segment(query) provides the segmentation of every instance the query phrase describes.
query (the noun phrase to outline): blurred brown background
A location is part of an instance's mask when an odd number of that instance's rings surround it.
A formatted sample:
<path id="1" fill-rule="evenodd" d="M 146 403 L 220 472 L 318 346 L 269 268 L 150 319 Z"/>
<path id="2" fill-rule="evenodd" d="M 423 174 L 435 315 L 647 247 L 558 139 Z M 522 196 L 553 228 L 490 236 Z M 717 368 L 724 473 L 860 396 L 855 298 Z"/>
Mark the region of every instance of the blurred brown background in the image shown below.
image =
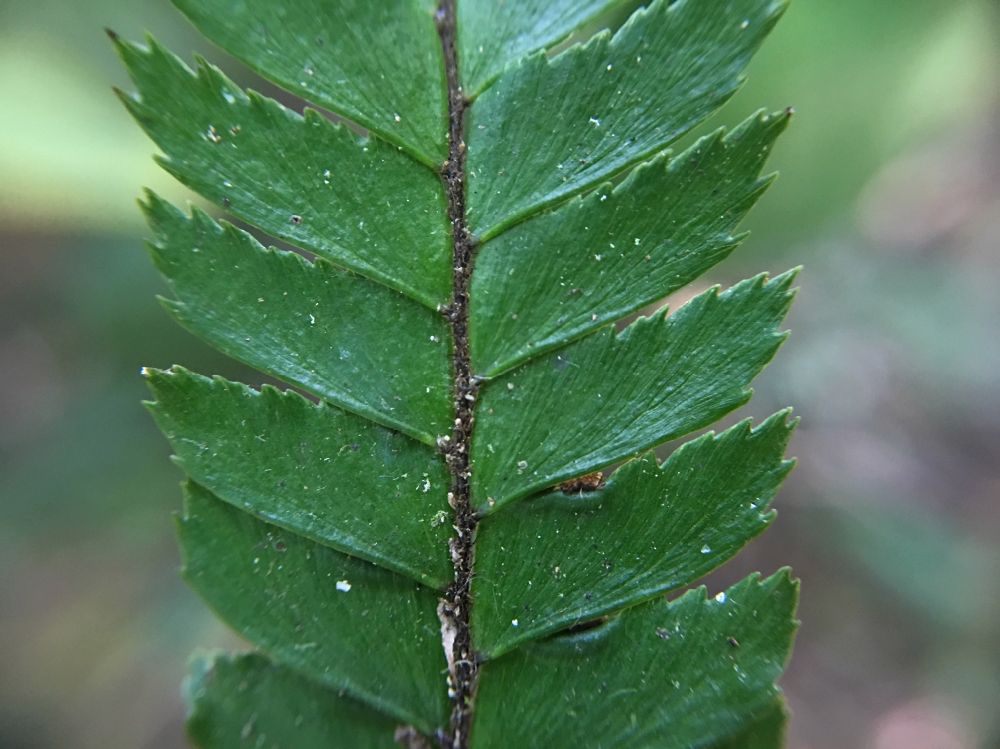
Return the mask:
<path id="1" fill-rule="evenodd" d="M 778 500 L 779 522 L 710 583 L 724 585 L 753 568 L 768 571 L 789 562 L 803 581 L 802 629 L 785 684 L 795 715 L 789 745 L 795 749 L 951 749 L 1000 746 L 1000 295 L 1000 5 L 994 0 L 798 0 L 752 68 L 750 84 L 711 124 L 734 124 L 759 106 L 795 105 L 799 114 L 771 161 L 783 174 L 748 223 L 754 237 L 708 280 L 727 283 L 754 272 L 805 264 L 789 342 L 760 381 L 748 413 L 761 417 L 790 402 L 804 419 L 793 447 L 801 462 Z M 178 52 L 202 51 L 246 84 L 254 79 L 199 40 L 164 0 L 0 0 L 0 578 L 0 747 L 153 748 L 183 746 L 179 684 L 191 649 L 230 643 L 230 637 L 179 580 L 170 514 L 179 506 L 178 474 L 166 459 L 169 450 L 138 403 L 145 395 L 137 368 L 179 362 L 206 373 L 248 376 L 173 325 L 153 299 L 162 288 L 142 249 L 143 228 L 133 202 L 143 184 L 181 201 L 187 197 L 149 158 L 154 149 L 119 106 L 109 87 L 127 82 L 100 28 L 106 25 L 133 39 L 149 28 Z"/>

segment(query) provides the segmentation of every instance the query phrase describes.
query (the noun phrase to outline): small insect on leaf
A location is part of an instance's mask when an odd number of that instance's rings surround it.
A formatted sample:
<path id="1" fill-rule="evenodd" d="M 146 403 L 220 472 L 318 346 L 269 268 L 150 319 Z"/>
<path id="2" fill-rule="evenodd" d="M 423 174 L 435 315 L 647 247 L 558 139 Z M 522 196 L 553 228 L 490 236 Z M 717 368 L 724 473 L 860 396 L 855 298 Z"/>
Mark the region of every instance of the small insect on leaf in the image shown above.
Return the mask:
<path id="1" fill-rule="evenodd" d="M 596 471 L 575 479 L 570 480 L 562 483 L 558 486 L 558 490 L 565 494 L 576 494 L 595 491 L 602 489 L 605 485 L 604 474 L 600 471 Z"/>

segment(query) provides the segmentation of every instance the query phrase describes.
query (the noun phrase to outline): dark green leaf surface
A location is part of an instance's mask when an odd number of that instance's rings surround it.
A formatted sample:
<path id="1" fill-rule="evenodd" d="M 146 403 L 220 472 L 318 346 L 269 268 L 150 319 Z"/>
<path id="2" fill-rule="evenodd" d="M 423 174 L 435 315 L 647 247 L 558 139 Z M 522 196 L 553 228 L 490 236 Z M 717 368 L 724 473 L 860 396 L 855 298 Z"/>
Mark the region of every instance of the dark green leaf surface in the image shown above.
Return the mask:
<path id="1" fill-rule="evenodd" d="M 201 62 L 196 75 L 175 56 L 151 40 L 149 49 L 119 41 L 118 48 L 138 89 L 137 97 L 122 95 L 123 102 L 164 153 L 161 164 L 184 184 L 268 233 L 395 288 L 433 308 L 448 300 L 451 281 L 451 262 L 443 190 L 435 174 L 382 141 L 362 139 L 309 109 L 304 117 L 263 96 L 243 91 L 215 68 Z"/>
<path id="2" fill-rule="evenodd" d="M 175 4 L 204 35 L 262 75 L 295 94 L 357 122 L 391 142 L 404 147 L 427 164 L 435 167 L 446 158 L 447 108 L 443 57 L 430 3 L 426 0 L 298 0 L 293 4 L 281 4 L 268 0 L 173 0 Z"/>
<path id="3" fill-rule="evenodd" d="M 780 749 L 785 746 L 785 733 L 788 716 L 784 700 L 779 698 L 770 709 L 765 712 L 748 727 L 737 734 L 713 746 L 712 749 Z"/>
<path id="4" fill-rule="evenodd" d="M 270 749 L 399 749 L 393 740 L 395 722 L 366 706 L 342 696 L 256 654 L 229 655 L 214 654 L 195 658 L 191 666 L 191 673 L 185 684 L 186 697 L 190 707 L 187 725 L 189 735 L 195 744 L 203 749 L 245 749 L 249 747 L 266 747 Z"/>
<path id="5" fill-rule="evenodd" d="M 265 250 L 250 235 L 229 225 L 221 226 L 196 208 L 191 218 L 150 193 L 144 208 L 154 236 L 152 251 L 157 266 L 169 282 L 176 299 L 165 303 L 183 325 L 222 351 L 262 371 L 302 387 L 331 402 L 433 445 L 437 436 L 451 430 L 450 361 L 447 326 L 440 315 L 387 288 L 320 261 L 313 264 L 292 253 Z"/>
<path id="6" fill-rule="evenodd" d="M 518 0 L 516 6 L 506 2 L 494 0 L 460 0 L 457 4 L 459 40 L 459 57 L 462 67 L 463 85 L 466 95 L 472 97 L 476 95 L 509 65 L 535 50 L 546 48 L 568 36 L 573 31 L 604 11 L 623 4 L 624 0 Z"/>
<path id="7" fill-rule="evenodd" d="M 749 540 L 763 531 L 774 517 L 768 505 L 793 464 L 782 457 L 794 426 L 782 411 L 753 430 L 747 420 L 716 437 L 710 433 L 681 447 L 659 468 L 651 455 L 621 466 L 603 489 L 571 497 L 560 491 L 486 518 L 478 530 L 477 574 L 473 582 L 472 628 L 479 651 L 492 658 L 522 643 L 569 626 L 585 622 L 687 584 L 734 556 Z"/>
<path id="8" fill-rule="evenodd" d="M 232 627 L 254 644 L 293 669 L 329 687 L 340 689 L 388 714 L 430 732 L 445 720 L 448 710 L 443 678 L 436 594 L 413 581 L 335 551 L 261 521 L 219 500 L 197 484 L 187 485 L 184 516 L 178 525 L 186 579 Z"/>
<path id="9" fill-rule="evenodd" d="M 692 591 L 675 602 L 654 601 L 630 610 L 596 630 L 532 644 L 482 667 L 472 744 L 475 749 L 498 746 L 588 749 L 630 748 L 687 749 L 713 745 L 770 709 L 778 692 L 773 681 L 780 675 L 794 636 L 797 586 L 784 571 L 763 581 L 753 575 L 712 599 L 706 597 L 704 588 Z"/>
<path id="10" fill-rule="evenodd" d="M 233 506 L 320 543 L 402 573 L 432 586 L 443 588 L 451 578 L 447 541 L 450 529 L 446 496 L 448 481 L 443 461 L 431 448 L 335 408 L 311 403 L 292 391 L 283 393 L 266 385 L 260 392 L 241 384 L 198 376 L 177 367 L 169 371 L 147 370 L 147 379 L 157 401 L 150 406 L 159 426 L 170 441 L 182 468 L 190 477 Z"/>
<path id="11" fill-rule="evenodd" d="M 615 190 L 607 184 L 592 194 L 515 227 L 485 245 L 477 257 L 471 297 L 470 341 L 475 372 L 488 377 L 620 318 L 684 286 L 728 255 L 739 241 L 732 233 L 770 181 L 758 176 L 775 138 L 786 128 L 788 113 L 769 115 L 758 113 L 726 136 L 720 131 L 704 138 L 675 159 L 666 154 L 634 170 Z"/>
<path id="12" fill-rule="evenodd" d="M 202 59 L 194 71 L 150 38 L 145 48 L 113 38 L 138 91 L 120 98 L 163 153 L 163 168 L 239 220 L 291 246 L 291 252 L 266 247 L 248 232 L 194 207 L 189 215 L 149 193 L 143 206 L 153 232 L 152 257 L 171 288 L 165 305 L 182 324 L 221 351 L 310 395 L 198 376 L 180 368 L 145 371 L 156 400 L 149 406 L 188 477 L 179 534 L 188 582 L 260 653 L 200 660 L 188 684 L 191 736 L 204 747 L 391 747 L 397 726 L 414 733 L 400 743 L 476 747 L 778 749 L 787 717 L 776 684 L 793 640 L 797 586 L 787 574 L 752 576 L 710 600 L 701 588 L 670 602 L 663 598 L 723 563 L 772 521 L 770 503 L 792 464 L 783 457 L 794 423 L 787 412 L 691 440 L 660 465 L 648 449 L 709 425 L 750 399 L 749 385 L 778 349 L 796 271 L 705 292 L 670 314 L 664 309 L 615 333 L 615 323 L 694 281 L 738 246 L 737 225 L 770 182 L 760 171 L 789 114 L 755 115 L 727 134 L 719 129 L 678 155 L 664 150 L 733 96 L 750 59 L 784 10 L 788 0 L 335 0 L 172 0 L 201 32 L 266 78 L 306 101 L 304 113 L 240 87 Z M 575 490 L 559 484 L 624 461 L 606 484 Z M 616 33 L 594 32 L 639 7 Z M 448 144 L 450 127 L 461 125 L 462 142 Z"/>
<path id="13" fill-rule="evenodd" d="M 741 283 L 720 294 L 716 288 L 697 296 L 670 316 L 663 313 L 638 320 L 617 336 L 611 327 L 533 361 L 484 386 L 473 441 L 473 504 L 483 512 L 573 477 L 580 476 L 711 423 L 750 399 L 749 383 L 770 360 L 785 337 L 778 329 L 794 295 L 788 290 L 795 276 L 794 270 L 770 280 L 764 275 Z"/>
<path id="14" fill-rule="evenodd" d="M 551 61 L 539 53 L 502 75 L 470 109 L 468 134 L 469 224 L 483 241 L 546 206 L 590 188 L 667 145 L 725 102 L 738 88 L 744 67 L 783 11 L 787 0 L 657 0 L 639 11 L 613 36 L 602 32 L 585 45 L 574 46 Z"/>

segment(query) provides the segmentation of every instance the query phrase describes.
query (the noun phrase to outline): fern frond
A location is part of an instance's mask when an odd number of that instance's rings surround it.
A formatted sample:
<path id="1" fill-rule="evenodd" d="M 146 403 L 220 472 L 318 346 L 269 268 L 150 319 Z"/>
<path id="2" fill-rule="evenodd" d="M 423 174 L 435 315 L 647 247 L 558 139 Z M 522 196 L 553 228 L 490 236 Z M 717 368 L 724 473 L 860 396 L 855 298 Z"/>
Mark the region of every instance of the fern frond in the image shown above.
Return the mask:
<path id="1" fill-rule="evenodd" d="M 149 192 L 141 204 L 151 229 L 150 253 L 170 289 L 163 305 L 181 324 L 222 352 L 296 389 L 256 388 L 175 368 L 144 370 L 155 399 L 149 406 L 187 479 L 179 535 L 186 579 L 257 653 L 199 657 L 187 684 L 190 737 L 201 746 L 372 747 L 684 747 L 770 749 L 781 744 L 787 715 L 776 680 L 792 646 L 797 586 L 787 572 L 751 577 L 712 597 L 703 588 L 667 599 L 729 559 L 773 521 L 772 499 L 793 465 L 784 454 L 796 422 L 787 411 L 690 440 L 660 464 L 649 450 L 710 425 L 751 399 L 750 384 L 781 346 L 796 270 L 698 294 L 677 310 L 662 309 L 617 331 L 623 320 L 698 279 L 741 244 L 737 226 L 772 180 L 761 171 L 791 112 L 758 113 L 677 153 L 667 149 L 734 94 L 750 59 L 785 9 L 785 0 L 652 0 L 617 29 L 595 32 L 626 7 L 624 0 L 307 0 L 174 0 L 203 34 L 272 82 L 318 108 L 299 112 L 238 85 L 203 59 L 192 69 L 150 37 L 144 46 L 112 38 L 137 88 L 121 100 L 159 148 L 162 166 L 230 217 L 219 220 L 198 207 L 183 211 Z M 267 248 L 235 222 L 243 222 L 297 250 Z"/>

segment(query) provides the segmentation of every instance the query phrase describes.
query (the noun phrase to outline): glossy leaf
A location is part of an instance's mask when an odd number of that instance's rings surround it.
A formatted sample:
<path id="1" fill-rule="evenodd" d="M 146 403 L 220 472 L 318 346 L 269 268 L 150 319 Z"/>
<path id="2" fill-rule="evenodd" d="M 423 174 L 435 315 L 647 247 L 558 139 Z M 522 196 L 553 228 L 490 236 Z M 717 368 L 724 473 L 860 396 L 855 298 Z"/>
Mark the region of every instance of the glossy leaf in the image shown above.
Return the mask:
<path id="1" fill-rule="evenodd" d="M 631 462 L 618 469 L 604 488 L 574 496 L 558 491 L 485 519 L 479 530 L 472 625 L 478 647 L 492 658 L 524 642 L 610 613 L 690 583 L 729 559 L 771 522 L 770 502 L 793 463 L 782 459 L 794 425 L 782 411 L 753 430 L 747 420 L 717 436 L 708 434 L 681 447 L 659 468 L 651 455 Z"/>
<path id="2" fill-rule="evenodd" d="M 721 130 L 704 138 L 676 158 L 667 153 L 635 169 L 617 188 L 606 184 L 593 193 L 515 227 L 485 245 L 477 258 L 471 297 L 470 340 L 475 371 L 489 377 L 627 315 L 679 289 L 728 256 L 740 240 L 732 232 L 770 182 L 758 176 L 775 138 L 786 128 L 789 112 L 774 115 L 756 114 L 726 136 Z"/>
<path id="3" fill-rule="evenodd" d="M 546 48 L 566 37 L 575 30 L 608 9 L 625 4 L 623 0 L 519 0 L 515 5 L 495 0 L 461 0 L 457 4 L 459 39 L 459 56 L 462 63 L 463 84 L 467 96 L 474 97 L 509 65 L 535 50 Z"/>
<path id="4" fill-rule="evenodd" d="M 626 612 L 598 629 L 532 644 L 484 666 L 477 701 L 477 715 L 470 745 L 475 748 L 502 745 L 576 749 L 584 746 L 596 749 L 625 748 L 690 749 L 725 739 L 770 710 L 778 692 L 774 684 L 788 656 L 796 627 L 794 616 L 798 587 L 784 571 L 762 581 L 755 575 L 710 599 L 701 587 L 672 602 L 654 601 Z"/>
<path id="5" fill-rule="evenodd" d="M 484 386 L 473 444 L 473 501 L 484 512 L 573 477 L 580 476 L 711 423 L 750 399 L 749 383 L 771 359 L 785 336 L 778 330 L 794 295 L 789 291 L 795 271 L 768 280 L 764 275 L 741 283 L 720 294 L 715 288 L 698 296 L 669 316 L 663 313 L 638 320 L 617 336 L 610 328 L 529 363 Z"/>
<path id="6" fill-rule="evenodd" d="M 297 671 L 331 688 L 342 690 L 377 709 L 430 732 L 444 721 L 448 711 L 441 667 L 439 624 L 436 613 L 437 595 L 409 579 L 348 556 L 261 521 L 221 501 L 195 483 L 186 487 L 185 512 L 178 525 L 186 579 L 229 624 L 255 645 Z"/>
<path id="7" fill-rule="evenodd" d="M 257 654 L 227 655 L 198 656 L 191 665 L 191 673 L 185 684 L 185 691 L 190 710 L 187 722 L 188 732 L 195 745 L 204 749 L 242 749 L 249 746 L 271 747 L 275 749 L 399 749 L 393 738 L 395 726 L 393 721 L 369 707 L 343 696 Z"/>
<path id="8" fill-rule="evenodd" d="M 434 173 L 377 139 L 360 139 L 341 125 L 335 125 L 316 112 L 307 109 L 304 117 L 265 97 L 243 91 L 217 69 L 201 62 L 196 73 L 151 39 L 148 49 L 118 40 L 118 49 L 138 89 L 137 94 L 120 96 L 129 110 L 164 153 L 160 163 L 184 184 L 266 232 L 397 289 L 433 308 L 447 300 L 451 282 L 451 265 L 443 190 Z"/>
<path id="9" fill-rule="evenodd" d="M 442 52 L 430 3 L 425 0 L 298 0 L 292 5 L 263 0 L 172 0 L 206 37 L 262 75 L 289 91 L 352 120 L 408 150 L 430 166 L 440 164 L 446 157 L 446 90 Z"/>
<path id="10" fill-rule="evenodd" d="M 159 426 L 174 447 L 180 465 L 189 476 L 233 506 L 290 531 L 442 589 L 451 578 L 447 547 L 449 532 L 445 494 L 448 483 L 443 463 L 431 448 L 332 407 L 313 404 L 298 395 L 266 386 L 259 392 L 241 384 L 198 376 L 177 367 L 169 371 L 147 370 L 147 380 L 156 399 L 150 406 Z"/>
<path id="11" fill-rule="evenodd" d="M 783 11 L 787 0 L 657 0 L 637 11 L 614 36 L 603 32 L 584 45 L 576 45 L 551 60 L 539 53 L 506 72 L 471 107 L 468 127 L 469 223 L 483 241 L 545 207 L 594 186 L 668 145 L 721 105 L 736 91 L 747 63 Z"/>
<path id="12" fill-rule="evenodd" d="M 450 359 L 447 328 L 441 316 L 391 290 L 320 261 L 312 264 L 295 254 L 264 249 L 252 236 L 229 225 L 221 226 L 196 208 L 190 218 L 150 193 L 144 207 L 154 238 L 151 253 L 176 297 L 165 304 L 183 325 L 222 351 L 262 371 L 299 386 L 334 404 L 434 445 L 435 437 L 451 431 Z"/>

